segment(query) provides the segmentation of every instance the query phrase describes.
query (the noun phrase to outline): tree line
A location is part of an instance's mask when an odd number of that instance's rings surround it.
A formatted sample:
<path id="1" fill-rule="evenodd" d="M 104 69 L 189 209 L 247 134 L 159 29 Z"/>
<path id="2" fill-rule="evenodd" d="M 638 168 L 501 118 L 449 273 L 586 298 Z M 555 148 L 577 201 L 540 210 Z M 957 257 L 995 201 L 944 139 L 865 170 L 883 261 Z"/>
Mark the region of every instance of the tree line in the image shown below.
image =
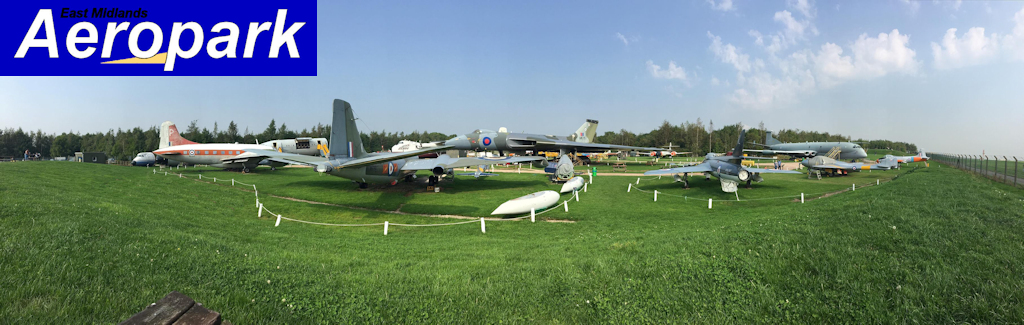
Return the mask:
<path id="1" fill-rule="evenodd" d="M 26 132 L 21 129 L 8 128 L 0 130 L 0 157 L 21 157 L 25 150 L 50 157 L 70 156 L 77 152 L 103 152 L 117 160 L 129 160 L 138 153 L 157 150 L 159 145 L 159 127 L 153 125 L 147 129 L 136 127 L 131 129 L 83 134 L 72 132 L 58 134 L 47 134 L 40 130 Z M 699 118 L 694 122 L 686 121 L 676 126 L 665 120 L 658 128 L 647 133 L 637 134 L 623 129 L 618 132 L 607 131 L 594 140 L 599 143 L 649 147 L 665 147 L 671 143 L 675 151 L 684 152 L 689 151 L 696 155 L 703 155 L 709 152 L 726 152 L 733 148 L 739 135 L 740 124 L 731 124 L 715 129 L 712 120 L 706 126 Z M 247 128 L 242 130 L 232 121 L 223 129 L 215 122 L 213 129 L 199 128 L 196 121 L 192 121 L 181 133 L 182 137 L 200 143 L 257 143 L 277 139 L 290 139 L 300 137 L 329 138 L 331 126 L 319 124 L 296 131 L 288 128 L 283 122 L 279 127 L 274 119 L 261 133 L 254 133 Z M 846 141 L 859 142 L 865 149 L 886 149 L 913 153 L 917 151 L 916 145 L 910 143 L 886 140 L 852 140 L 844 135 L 800 130 L 785 129 L 772 134 L 782 142 L 826 141 Z M 435 132 L 401 132 L 373 131 L 360 134 L 366 151 L 386 151 L 401 140 L 409 140 L 421 142 L 443 141 L 456 136 Z M 760 148 L 748 143 L 764 143 L 766 130 L 762 122 L 757 128 L 749 128 L 747 135 L 748 149 Z"/>

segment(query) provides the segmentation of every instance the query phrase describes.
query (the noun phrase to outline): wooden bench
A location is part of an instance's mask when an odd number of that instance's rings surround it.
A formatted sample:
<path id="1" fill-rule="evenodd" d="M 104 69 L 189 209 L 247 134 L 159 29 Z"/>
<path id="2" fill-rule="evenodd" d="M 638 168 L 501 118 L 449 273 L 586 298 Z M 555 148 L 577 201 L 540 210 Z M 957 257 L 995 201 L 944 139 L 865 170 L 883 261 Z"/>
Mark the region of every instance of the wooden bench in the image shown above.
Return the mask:
<path id="1" fill-rule="evenodd" d="M 173 291 L 167 295 L 156 303 L 152 304 L 123 322 L 119 323 L 121 325 L 150 324 L 174 325 L 182 324 L 209 325 L 230 324 L 230 322 L 222 321 L 220 313 L 207 309 L 189 297 L 176 291 Z"/>
<path id="2" fill-rule="evenodd" d="M 622 162 L 613 164 L 613 171 L 618 171 L 625 172 L 627 171 L 627 167 L 625 163 L 620 163 Z"/>

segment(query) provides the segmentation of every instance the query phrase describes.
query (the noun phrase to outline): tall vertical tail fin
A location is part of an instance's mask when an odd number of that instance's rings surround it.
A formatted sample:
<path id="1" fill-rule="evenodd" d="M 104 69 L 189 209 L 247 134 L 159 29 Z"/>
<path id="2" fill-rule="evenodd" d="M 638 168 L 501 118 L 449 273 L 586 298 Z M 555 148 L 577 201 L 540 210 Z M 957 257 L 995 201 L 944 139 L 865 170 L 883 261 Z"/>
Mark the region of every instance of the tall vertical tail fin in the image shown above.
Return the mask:
<path id="1" fill-rule="evenodd" d="M 739 138 L 737 143 L 734 149 L 733 150 L 732 156 L 734 157 L 738 157 L 742 158 L 743 156 L 743 151 L 746 133 L 746 129 L 741 128 Z"/>
<path id="2" fill-rule="evenodd" d="M 782 142 L 773 137 L 773 132 L 771 131 L 766 131 L 766 134 L 765 145 L 770 145 L 781 144 Z"/>
<path id="3" fill-rule="evenodd" d="M 193 144 L 197 144 L 197 143 L 181 137 L 174 123 L 170 121 L 166 121 L 161 124 L 160 133 L 160 142 L 157 149 L 162 149 L 167 147 L 180 145 Z"/>
<path id="4" fill-rule="evenodd" d="M 574 137 L 576 142 L 585 143 L 591 143 L 595 139 L 597 130 L 598 122 L 597 120 L 587 119 L 585 123 L 575 132 Z"/>
<path id="5" fill-rule="evenodd" d="M 355 122 L 353 111 L 350 104 L 343 100 L 335 99 L 333 103 L 333 117 L 329 147 L 329 153 L 330 157 L 343 157 L 360 158 L 367 155 L 363 147 L 358 129 Z"/>

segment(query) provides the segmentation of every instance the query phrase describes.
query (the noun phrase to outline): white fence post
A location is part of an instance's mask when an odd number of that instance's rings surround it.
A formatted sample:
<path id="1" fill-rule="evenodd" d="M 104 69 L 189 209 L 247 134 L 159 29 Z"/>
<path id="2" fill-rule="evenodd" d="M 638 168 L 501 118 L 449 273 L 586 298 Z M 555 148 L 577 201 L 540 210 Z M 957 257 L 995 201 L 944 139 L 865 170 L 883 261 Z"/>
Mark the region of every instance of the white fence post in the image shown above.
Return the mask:
<path id="1" fill-rule="evenodd" d="M 279 225 L 281 221 L 281 215 L 277 215 L 277 220 L 275 224 L 275 227 L 279 226 Z"/>
<path id="2" fill-rule="evenodd" d="M 589 184 L 584 184 L 583 192 L 587 192 L 587 185 Z"/>
<path id="3" fill-rule="evenodd" d="M 800 198 L 801 196 L 801 202 L 803 205 L 804 201 L 804 193 L 801 193 Z"/>
<path id="4" fill-rule="evenodd" d="M 568 212 L 568 202 L 567 200 L 563 202 L 564 210 L 566 212 Z"/>
<path id="5" fill-rule="evenodd" d="M 388 234 L 388 230 L 389 222 L 387 221 L 385 221 L 384 226 L 384 235 L 386 236 Z"/>
<path id="6" fill-rule="evenodd" d="M 255 198 L 255 204 L 258 208 L 260 205 L 260 203 L 258 198 L 259 197 Z"/>
<path id="7" fill-rule="evenodd" d="M 575 190 L 574 191 L 574 197 L 576 202 L 579 202 L 579 198 L 578 194 L 579 192 Z"/>
<path id="8" fill-rule="evenodd" d="M 633 184 L 631 183 L 628 184 L 629 186 L 627 190 L 627 194 L 628 193 L 631 191 L 631 188 Z"/>
<path id="9" fill-rule="evenodd" d="M 215 176 L 213 180 L 215 182 L 217 182 L 217 180 Z"/>
<path id="10" fill-rule="evenodd" d="M 712 200 L 713 199 L 709 198 L 708 205 L 708 209 L 712 209 Z"/>
<path id="11" fill-rule="evenodd" d="M 258 207 L 258 218 L 262 218 L 262 215 L 263 207 L 264 206 L 260 205 Z"/>
<path id="12" fill-rule="evenodd" d="M 852 184 L 852 190 L 855 191 L 856 189 L 856 184 L 854 184 L 856 183 Z"/>
<path id="13" fill-rule="evenodd" d="M 232 186 L 235 186 L 235 181 L 236 180 L 232 179 Z"/>
<path id="14" fill-rule="evenodd" d="M 481 229 L 482 233 L 486 233 L 485 222 L 485 220 L 482 216 L 480 219 L 481 225 Z"/>
<path id="15" fill-rule="evenodd" d="M 636 183 L 638 186 L 640 179 L 638 176 Z"/>
<path id="16" fill-rule="evenodd" d="M 878 179 L 876 179 L 876 185 L 880 185 L 880 180 Z"/>
<path id="17" fill-rule="evenodd" d="M 536 213 L 535 212 L 535 208 L 531 208 L 530 214 L 531 222 L 535 222 L 535 217 Z"/>
<path id="18" fill-rule="evenodd" d="M 199 174 L 199 180 L 202 180 L 202 174 Z"/>
<path id="19" fill-rule="evenodd" d="M 657 202 L 658 192 L 658 190 L 655 190 L 654 193 L 654 202 Z"/>

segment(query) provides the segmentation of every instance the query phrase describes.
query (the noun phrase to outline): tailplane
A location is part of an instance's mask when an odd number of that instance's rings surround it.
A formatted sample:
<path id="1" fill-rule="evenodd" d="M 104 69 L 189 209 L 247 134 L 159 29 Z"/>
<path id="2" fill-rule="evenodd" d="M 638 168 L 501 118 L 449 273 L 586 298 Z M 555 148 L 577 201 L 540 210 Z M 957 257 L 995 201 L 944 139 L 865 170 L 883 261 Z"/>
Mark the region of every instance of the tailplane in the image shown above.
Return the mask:
<path id="1" fill-rule="evenodd" d="M 773 137 L 772 132 L 773 131 L 766 131 L 766 134 L 765 145 L 772 145 L 781 144 L 782 142 Z"/>
<path id="2" fill-rule="evenodd" d="M 367 155 L 363 148 L 359 132 L 356 126 L 354 115 L 350 104 L 343 100 L 335 99 L 333 103 L 333 119 L 328 153 L 331 158 L 338 157 L 360 158 Z"/>
<path id="3" fill-rule="evenodd" d="M 597 120 L 587 119 L 585 123 L 575 132 L 573 136 L 575 142 L 586 143 L 591 143 L 595 139 L 597 130 L 598 122 Z"/>
<path id="4" fill-rule="evenodd" d="M 162 149 L 167 147 L 190 144 L 197 144 L 197 143 L 181 137 L 174 123 L 169 121 L 166 121 L 161 124 L 160 133 L 160 142 L 157 149 Z"/>

